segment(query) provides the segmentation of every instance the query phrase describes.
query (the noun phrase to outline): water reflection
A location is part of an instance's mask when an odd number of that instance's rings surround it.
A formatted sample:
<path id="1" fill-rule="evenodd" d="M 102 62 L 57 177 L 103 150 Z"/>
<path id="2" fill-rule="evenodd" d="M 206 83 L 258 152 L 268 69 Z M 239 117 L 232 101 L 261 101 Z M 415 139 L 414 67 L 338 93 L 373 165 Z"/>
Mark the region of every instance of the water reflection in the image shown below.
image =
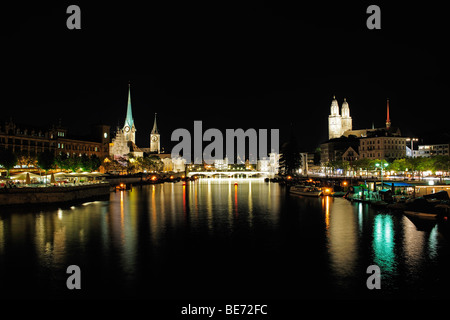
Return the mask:
<path id="1" fill-rule="evenodd" d="M 409 290 L 413 284 L 422 288 L 429 277 L 444 278 L 443 274 L 450 268 L 450 253 L 448 240 L 440 234 L 437 227 L 429 231 L 420 231 L 405 217 L 375 211 L 362 203 L 354 204 L 342 198 L 310 198 L 294 197 L 286 193 L 286 189 L 278 184 L 266 183 L 261 180 L 206 179 L 197 182 L 150 185 L 110 194 L 110 201 L 96 201 L 66 208 L 62 207 L 42 212 L 22 212 L 0 213 L 0 281 L 4 287 L 5 274 L 28 275 L 33 282 L 37 276 L 41 290 L 54 290 L 55 280 L 65 281 L 65 268 L 70 264 L 78 264 L 96 276 L 91 282 L 111 283 L 129 293 L 141 285 L 146 288 L 149 294 L 173 294 L 170 288 L 181 286 L 187 287 L 196 281 L 207 287 L 213 278 L 231 286 L 254 279 L 254 284 L 259 283 L 254 273 L 264 274 L 264 286 L 254 287 L 254 294 L 276 295 L 284 284 L 277 280 L 281 277 L 286 281 L 297 281 L 299 270 L 315 271 L 295 264 L 300 259 L 314 266 L 325 266 L 320 272 L 307 274 L 307 278 L 322 277 L 329 280 L 339 294 L 365 284 L 366 268 L 375 263 L 381 268 L 383 280 L 396 285 L 382 286 L 387 290 L 399 290 L 407 284 Z M 180 265 L 189 272 L 179 273 Z M 204 292 L 217 292 L 209 287 Z M 156 291 L 148 291 L 151 285 Z M 400 276 L 405 271 L 409 276 Z"/>
<path id="2" fill-rule="evenodd" d="M 374 254 L 374 260 L 375 264 L 379 266 L 381 270 L 381 273 L 387 272 L 391 274 L 395 272 L 396 264 L 396 258 L 394 252 L 394 226 L 392 216 L 387 214 L 379 214 L 375 216 L 374 224 L 373 237 L 373 241 L 372 246 Z"/>
<path id="3" fill-rule="evenodd" d="M 356 274 L 355 269 L 355 263 L 358 258 L 358 239 L 357 224 L 354 207 L 351 203 L 343 199 L 333 199 L 330 197 L 326 197 L 325 204 L 325 220 L 328 231 L 329 249 L 333 272 L 339 277 L 345 280 L 348 277 Z M 333 201 L 331 208 L 330 207 L 330 201 Z"/>

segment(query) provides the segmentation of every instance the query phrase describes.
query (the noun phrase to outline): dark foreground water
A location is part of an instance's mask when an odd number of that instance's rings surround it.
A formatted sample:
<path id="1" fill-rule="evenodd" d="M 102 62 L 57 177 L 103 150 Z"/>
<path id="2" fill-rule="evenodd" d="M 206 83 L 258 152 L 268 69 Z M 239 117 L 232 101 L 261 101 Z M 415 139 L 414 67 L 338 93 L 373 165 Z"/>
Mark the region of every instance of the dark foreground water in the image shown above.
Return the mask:
<path id="1" fill-rule="evenodd" d="M 283 186 L 258 180 L 240 180 L 238 186 L 234 185 L 235 180 L 205 180 L 193 183 L 187 188 L 180 183 L 136 187 L 131 191 L 112 193 L 109 201 L 96 201 L 70 207 L 50 208 L 43 210 L 24 209 L 0 210 L 0 294 L 2 298 L 14 297 L 43 298 L 51 297 L 76 298 L 235 299 L 370 298 L 449 298 L 450 270 L 450 240 L 436 227 L 420 232 L 407 217 L 377 211 L 363 204 L 353 204 L 342 198 L 307 198 L 289 195 Z M 78 265 L 81 270 L 81 290 L 69 290 L 66 286 L 67 275 L 66 270 L 69 265 Z M 381 290 L 369 290 L 366 285 L 367 269 L 371 265 L 379 265 L 381 272 Z"/>

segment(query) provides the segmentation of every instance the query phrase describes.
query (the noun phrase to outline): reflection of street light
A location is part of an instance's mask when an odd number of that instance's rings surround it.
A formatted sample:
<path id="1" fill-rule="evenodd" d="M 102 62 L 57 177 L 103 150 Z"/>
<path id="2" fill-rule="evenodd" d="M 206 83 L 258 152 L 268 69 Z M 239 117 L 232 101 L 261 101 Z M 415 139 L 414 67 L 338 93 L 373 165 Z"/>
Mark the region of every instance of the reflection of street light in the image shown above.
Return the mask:
<path id="1" fill-rule="evenodd" d="M 412 155 L 414 155 L 413 150 L 414 152 L 413 146 L 413 142 L 417 142 L 418 140 L 418 138 L 406 138 L 406 141 L 411 141 L 411 157 L 415 157 Z"/>
<path id="2" fill-rule="evenodd" d="M 375 164 L 376 167 L 380 167 L 381 171 L 381 188 L 383 188 L 383 167 L 387 167 L 388 166 L 388 162 L 387 164 L 386 162 L 382 164 L 378 163 Z"/>

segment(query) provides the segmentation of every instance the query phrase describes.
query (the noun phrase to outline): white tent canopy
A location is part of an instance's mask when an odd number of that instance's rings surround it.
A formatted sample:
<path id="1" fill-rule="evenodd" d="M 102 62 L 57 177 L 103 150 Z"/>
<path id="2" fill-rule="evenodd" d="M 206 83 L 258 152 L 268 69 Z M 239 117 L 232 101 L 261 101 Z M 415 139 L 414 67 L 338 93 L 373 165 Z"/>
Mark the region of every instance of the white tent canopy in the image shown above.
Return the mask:
<path id="1" fill-rule="evenodd" d="M 23 172 L 18 174 L 17 174 L 10 177 L 12 181 L 13 180 L 26 180 L 27 178 L 27 174 L 29 174 L 29 176 L 31 179 L 36 178 L 40 178 L 42 177 L 38 175 L 33 173 L 27 172 Z"/>

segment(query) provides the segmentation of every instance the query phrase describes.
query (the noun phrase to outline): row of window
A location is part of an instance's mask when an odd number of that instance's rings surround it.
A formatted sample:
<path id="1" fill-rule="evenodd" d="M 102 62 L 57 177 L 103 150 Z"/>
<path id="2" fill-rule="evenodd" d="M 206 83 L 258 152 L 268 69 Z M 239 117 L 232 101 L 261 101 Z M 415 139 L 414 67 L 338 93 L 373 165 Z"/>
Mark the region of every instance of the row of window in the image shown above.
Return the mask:
<path id="1" fill-rule="evenodd" d="M 30 140 L 24 139 L 10 139 L 9 144 L 7 138 L 1 137 L 0 140 L 0 144 L 6 146 L 10 145 L 20 147 L 18 146 L 29 147 L 40 147 L 47 148 L 55 146 L 55 142 L 41 141 Z M 90 151 L 97 152 L 100 148 L 96 146 L 88 145 L 76 145 L 60 143 L 57 143 L 57 148 L 62 149 L 66 148 L 67 150 Z"/>
<path id="2" fill-rule="evenodd" d="M 99 148 L 95 146 L 77 145 L 66 145 L 66 149 L 68 150 L 72 150 L 91 151 L 95 151 L 95 152 L 99 151 Z M 65 148 L 64 143 L 58 143 L 58 149 L 63 149 Z"/>
<path id="3" fill-rule="evenodd" d="M 419 150 L 428 149 L 433 150 L 437 150 L 448 149 L 449 147 L 449 145 L 447 144 L 445 145 L 431 145 L 423 146 L 419 146 Z"/>
<path id="4" fill-rule="evenodd" d="M 389 145 L 382 148 L 379 147 L 381 146 L 373 146 L 363 147 L 365 146 L 360 147 L 361 152 L 362 151 L 369 150 L 367 151 L 374 150 L 379 150 L 383 149 L 386 150 L 390 149 L 399 150 L 405 149 L 405 147 L 396 145 L 398 146 L 392 145 L 394 146 Z"/>
<path id="5" fill-rule="evenodd" d="M 396 144 L 405 145 L 406 143 L 406 141 L 401 139 L 392 139 L 384 140 L 376 139 L 378 140 L 361 140 L 361 145 L 363 145 L 368 144 L 366 145 L 380 144 L 380 141 L 382 141 L 386 144 Z M 375 142 L 376 141 L 376 144 Z"/>
<path id="6" fill-rule="evenodd" d="M 376 158 L 381 159 L 381 153 L 363 153 L 361 154 L 362 158 Z M 403 153 L 386 153 L 385 156 L 385 158 L 400 158 L 405 157 L 405 154 Z"/>

